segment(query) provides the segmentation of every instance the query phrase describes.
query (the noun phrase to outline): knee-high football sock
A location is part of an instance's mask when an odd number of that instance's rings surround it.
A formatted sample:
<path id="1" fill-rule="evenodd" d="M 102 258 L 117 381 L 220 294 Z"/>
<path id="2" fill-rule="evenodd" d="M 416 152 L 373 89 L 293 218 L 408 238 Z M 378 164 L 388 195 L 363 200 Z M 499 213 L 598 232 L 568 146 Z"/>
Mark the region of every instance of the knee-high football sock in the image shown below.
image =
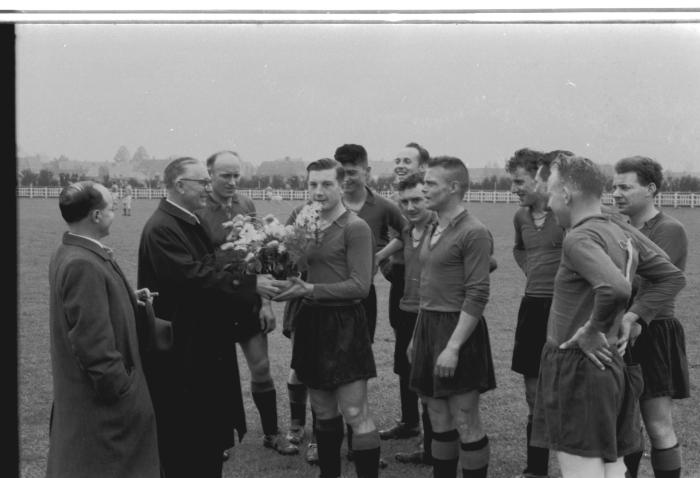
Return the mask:
<path id="1" fill-rule="evenodd" d="M 456 475 L 459 456 L 459 435 L 455 429 L 440 433 L 436 432 L 432 432 L 431 452 L 433 471 L 433 478 L 454 478 Z"/>
<path id="2" fill-rule="evenodd" d="M 380 441 L 378 431 L 374 431 L 366 433 L 355 434 L 353 440 L 353 451 L 355 468 L 358 478 L 378 478 L 380 451 Z"/>
<path id="3" fill-rule="evenodd" d="M 346 423 L 347 441 L 347 448 L 349 453 L 351 453 L 353 449 L 353 431 L 351 426 L 347 424 Z"/>
<path id="4" fill-rule="evenodd" d="M 318 450 L 320 472 L 320 478 L 335 478 L 340 476 L 341 468 L 340 450 L 343 438 L 343 417 L 339 415 L 331 419 L 317 419 L 315 432 Z"/>
<path id="5" fill-rule="evenodd" d="M 546 476 L 548 473 L 549 449 L 545 448 L 530 446 L 532 429 L 532 415 L 528 415 L 528 419 L 526 431 L 527 443 L 527 464 L 524 472 L 533 474 Z"/>
<path id="6" fill-rule="evenodd" d="M 317 420 L 316 415 L 312 407 L 311 411 L 312 415 L 312 436 L 311 441 L 312 443 L 316 443 L 316 438 Z"/>
<path id="7" fill-rule="evenodd" d="M 409 377 L 405 375 L 399 375 L 401 411 L 401 421 L 410 427 L 415 427 L 419 424 L 418 402 L 419 402 L 417 394 L 409 388 Z"/>
<path id="8" fill-rule="evenodd" d="M 627 469 L 626 478 L 637 478 L 640 464 L 643 454 L 643 449 L 625 456 L 624 458 L 624 462 Z"/>
<path id="9" fill-rule="evenodd" d="M 487 474 L 490 452 L 489 442 L 488 438 L 485 434 L 484 437 L 474 442 L 465 443 L 461 443 L 460 457 L 462 468 L 463 478 L 486 478 Z"/>
<path id="10" fill-rule="evenodd" d="M 424 462 L 428 464 L 432 462 L 431 450 L 432 434 L 432 427 L 428 411 L 428 408 L 426 404 L 422 404 L 422 412 L 421 416 L 423 428 L 423 438 Z"/>
<path id="11" fill-rule="evenodd" d="M 251 382 L 251 391 L 254 402 L 259 412 L 264 435 L 274 435 L 278 433 L 278 423 L 276 397 L 276 392 L 273 381 L 270 380 L 265 382 Z"/>
<path id="12" fill-rule="evenodd" d="M 304 427 L 306 422 L 306 412 L 308 392 L 307 387 L 303 384 L 293 384 L 289 383 L 287 384 L 290 407 L 290 422 L 293 427 Z"/>
<path id="13" fill-rule="evenodd" d="M 660 449 L 652 448 L 651 453 L 651 462 L 655 478 L 679 478 L 681 475 L 681 467 L 682 461 L 681 452 L 678 442 L 675 446 L 664 449 Z"/>

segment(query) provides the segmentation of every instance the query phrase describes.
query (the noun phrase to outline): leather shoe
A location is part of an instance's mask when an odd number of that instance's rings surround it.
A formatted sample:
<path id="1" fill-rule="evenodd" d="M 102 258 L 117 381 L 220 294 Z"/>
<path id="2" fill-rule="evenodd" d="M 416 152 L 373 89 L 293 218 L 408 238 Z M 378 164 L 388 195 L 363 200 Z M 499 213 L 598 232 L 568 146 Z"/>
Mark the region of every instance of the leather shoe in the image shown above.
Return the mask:
<path id="1" fill-rule="evenodd" d="M 299 453 L 299 450 L 297 446 L 289 442 L 285 437 L 278 433 L 279 434 L 273 435 L 265 435 L 263 441 L 263 446 L 272 449 L 276 451 L 282 455 L 294 455 Z"/>
<path id="2" fill-rule="evenodd" d="M 291 443 L 295 445 L 299 445 L 305 436 L 305 432 L 304 427 L 291 427 L 286 435 L 286 439 Z"/>
<path id="3" fill-rule="evenodd" d="M 379 430 L 379 435 L 382 440 L 397 439 L 402 439 L 414 437 L 420 434 L 420 425 L 410 426 L 402 422 L 397 421 L 395 425 L 390 428 L 383 430 Z"/>
<path id="4" fill-rule="evenodd" d="M 319 460 L 318 456 L 318 452 L 317 443 L 313 442 L 309 442 L 307 447 L 306 454 L 305 458 L 308 463 L 313 465 L 317 464 Z"/>

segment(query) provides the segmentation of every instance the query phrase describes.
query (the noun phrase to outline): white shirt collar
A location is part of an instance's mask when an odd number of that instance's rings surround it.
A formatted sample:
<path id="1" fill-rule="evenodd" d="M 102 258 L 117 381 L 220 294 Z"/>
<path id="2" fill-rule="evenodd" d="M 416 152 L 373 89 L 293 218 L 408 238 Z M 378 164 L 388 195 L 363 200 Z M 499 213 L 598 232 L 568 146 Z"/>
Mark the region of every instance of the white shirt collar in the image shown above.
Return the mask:
<path id="1" fill-rule="evenodd" d="M 199 219 L 196 215 L 179 205 L 167 198 L 165 200 L 172 205 L 183 211 L 190 216 L 194 218 L 194 220 L 198 223 L 200 223 Z"/>

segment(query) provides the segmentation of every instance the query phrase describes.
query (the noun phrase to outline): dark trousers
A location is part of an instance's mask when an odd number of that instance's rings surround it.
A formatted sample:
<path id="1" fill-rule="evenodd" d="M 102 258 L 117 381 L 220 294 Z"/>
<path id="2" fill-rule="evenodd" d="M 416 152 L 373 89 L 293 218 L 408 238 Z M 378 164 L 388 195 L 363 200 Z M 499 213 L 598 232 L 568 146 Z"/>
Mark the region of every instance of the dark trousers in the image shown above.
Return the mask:
<path id="1" fill-rule="evenodd" d="M 401 414 L 401 421 L 409 425 L 418 425 L 419 421 L 419 399 L 416 393 L 409 388 L 409 384 L 411 367 L 406 355 L 408 345 L 411 339 L 417 318 L 417 313 L 413 313 L 399 310 L 400 313 L 394 330 L 396 338 L 394 356 L 394 372 L 399 376 L 400 392 Z"/>
<path id="2" fill-rule="evenodd" d="M 405 277 L 405 268 L 404 264 L 392 264 L 390 276 L 391 282 L 389 297 L 389 315 L 390 325 L 394 328 L 396 328 L 398 319 L 399 319 L 401 312 L 399 305 L 404 293 Z"/>
<path id="3" fill-rule="evenodd" d="M 206 423 L 185 423 L 192 420 L 183 419 L 182 415 L 177 413 L 161 402 L 159 407 L 154 403 L 158 425 L 159 452 L 162 471 L 166 478 L 189 478 L 193 477 L 210 478 L 221 478 L 222 468 L 222 461 L 221 454 L 223 449 L 221 440 L 207 429 Z"/>
<path id="4" fill-rule="evenodd" d="M 212 431 L 212 426 L 218 418 L 207 413 L 195 414 L 192 410 L 202 410 L 201 405 L 187 406 L 182 399 L 182 390 L 172 368 L 169 363 L 173 358 L 163 354 L 157 358 L 151 357 L 144 363 L 157 423 L 159 456 L 161 463 L 161 474 L 166 478 L 221 478 L 223 464 L 221 455 L 226 441 L 218 434 Z"/>

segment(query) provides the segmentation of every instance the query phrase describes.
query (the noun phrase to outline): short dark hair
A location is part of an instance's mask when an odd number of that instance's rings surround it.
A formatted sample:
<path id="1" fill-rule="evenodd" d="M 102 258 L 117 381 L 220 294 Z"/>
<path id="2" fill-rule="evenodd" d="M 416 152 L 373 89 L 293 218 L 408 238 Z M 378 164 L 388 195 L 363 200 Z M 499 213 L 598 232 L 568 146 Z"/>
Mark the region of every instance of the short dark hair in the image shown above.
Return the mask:
<path id="1" fill-rule="evenodd" d="M 601 197 L 606 183 L 606 178 L 601 169 L 589 159 L 581 156 L 575 156 L 559 155 L 550 165 L 551 168 L 557 168 L 561 182 L 575 189 L 588 196 Z"/>
<path id="2" fill-rule="evenodd" d="M 527 148 L 523 148 L 516 151 L 508 160 L 506 164 L 506 170 L 509 174 L 513 174 L 517 168 L 523 168 L 534 178 L 538 169 L 538 164 L 540 159 L 544 154 L 543 152 Z"/>
<path id="3" fill-rule="evenodd" d="M 420 184 L 424 184 L 424 173 L 420 172 L 414 172 L 407 176 L 403 179 L 398 182 L 397 187 L 397 191 L 402 191 L 416 187 Z"/>
<path id="4" fill-rule="evenodd" d="M 614 169 L 617 174 L 622 174 L 630 172 L 636 173 L 638 181 L 641 185 L 646 186 L 652 183 L 656 185 L 656 190 L 654 196 L 660 191 L 663 181 L 663 168 L 658 162 L 648 157 L 640 156 L 634 156 L 621 159 L 615 164 Z"/>
<path id="5" fill-rule="evenodd" d="M 185 166 L 189 164 L 197 164 L 200 162 L 196 159 L 191 157 L 180 157 L 170 162 L 165 168 L 163 181 L 167 189 L 171 189 L 174 187 L 176 179 L 185 172 Z"/>
<path id="6" fill-rule="evenodd" d="M 227 153 L 231 154 L 237 158 L 241 159 L 240 158 L 237 152 L 230 150 L 222 150 L 213 154 L 206 159 L 206 166 L 209 171 L 212 169 L 216 161 L 220 155 Z"/>
<path id="7" fill-rule="evenodd" d="M 411 142 L 405 145 L 406 148 L 413 148 L 417 150 L 419 154 L 419 165 L 422 166 L 426 165 L 430 159 L 430 155 L 428 151 L 423 147 L 417 143 Z"/>
<path id="8" fill-rule="evenodd" d="M 343 180 L 345 176 L 345 171 L 343 168 L 341 163 L 333 159 L 329 158 L 321 158 L 310 163 L 306 169 L 308 178 L 308 174 L 312 171 L 321 171 L 326 170 L 335 169 L 336 173 L 336 178 L 339 182 Z"/>
<path id="9" fill-rule="evenodd" d="M 350 165 L 368 167 L 368 158 L 366 150 L 363 146 L 355 144 L 344 144 L 336 149 L 334 156 L 335 160 L 344 165 Z"/>
<path id="10" fill-rule="evenodd" d="M 450 173 L 451 180 L 458 182 L 463 193 L 469 189 L 470 180 L 468 170 L 466 166 L 462 160 L 456 157 L 446 156 L 440 156 L 433 158 L 429 161 L 427 166 L 428 168 L 441 167 Z"/>
<path id="11" fill-rule="evenodd" d="M 538 160 L 538 169 L 541 168 L 540 173 L 540 177 L 545 181 L 549 178 L 550 172 L 550 168 L 551 164 L 555 159 L 561 155 L 571 157 L 576 156 L 573 152 L 566 150 L 554 150 L 543 154 Z"/>
<path id="12" fill-rule="evenodd" d="M 107 203 L 101 191 L 95 187 L 97 183 L 90 181 L 81 181 L 69 185 L 63 188 L 59 196 L 59 208 L 66 223 L 71 224 L 80 221 L 89 215 L 90 212 L 97 209 L 104 209 Z"/>

